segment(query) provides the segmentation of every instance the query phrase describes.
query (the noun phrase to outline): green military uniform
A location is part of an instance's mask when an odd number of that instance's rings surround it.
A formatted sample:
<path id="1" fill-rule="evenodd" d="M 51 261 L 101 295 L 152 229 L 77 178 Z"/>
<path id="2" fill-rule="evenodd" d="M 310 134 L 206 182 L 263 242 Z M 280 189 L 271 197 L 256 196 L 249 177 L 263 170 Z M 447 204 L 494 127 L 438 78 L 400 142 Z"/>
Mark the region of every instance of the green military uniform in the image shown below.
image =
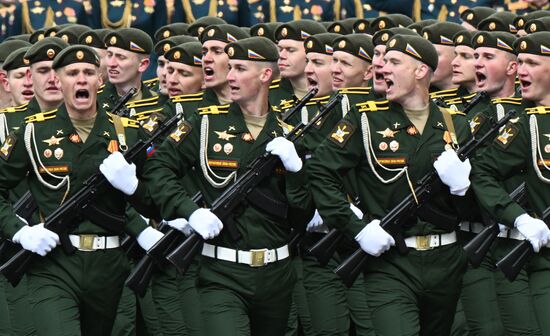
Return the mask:
<path id="1" fill-rule="evenodd" d="M 269 0 L 262 0 L 251 2 L 249 6 L 250 14 L 250 25 L 254 25 L 258 23 L 267 22 L 288 22 L 302 19 L 306 19 L 325 22 L 329 21 L 340 20 L 341 12 L 341 0 L 330 1 L 314 0 L 307 2 L 296 0 L 275 1 Z"/>
<path id="2" fill-rule="evenodd" d="M 226 1 L 209 0 L 205 1 L 189 0 L 174 0 L 174 14 L 172 18 L 172 22 L 184 22 L 190 24 L 192 24 L 196 19 L 206 17 L 218 17 L 222 19 L 227 23 L 239 26 L 250 26 L 250 22 L 248 20 L 247 11 L 248 13 L 247 3 L 242 1 L 234 1 L 230 0 Z"/>
<path id="3" fill-rule="evenodd" d="M 425 1 L 415 0 L 413 7 L 413 17 L 415 21 L 418 21 L 428 19 L 435 19 L 439 21 L 447 21 L 460 23 L 461 15 L 465 11 L 471 9 L 475 10 L 478 6 L 483 7 L 485 6 L 492 7 L 492 0 L 437 0 Z"/>
<path id="4" fill-rule="evenodd" d="M 515 35 L 518 31 L 516 27 L 513 24 L 516 17 L 515 15 L 509 12 L 496 12 L 478 23 L 477 29 L 481 31 L 497 31 L 508 32 Z"/>

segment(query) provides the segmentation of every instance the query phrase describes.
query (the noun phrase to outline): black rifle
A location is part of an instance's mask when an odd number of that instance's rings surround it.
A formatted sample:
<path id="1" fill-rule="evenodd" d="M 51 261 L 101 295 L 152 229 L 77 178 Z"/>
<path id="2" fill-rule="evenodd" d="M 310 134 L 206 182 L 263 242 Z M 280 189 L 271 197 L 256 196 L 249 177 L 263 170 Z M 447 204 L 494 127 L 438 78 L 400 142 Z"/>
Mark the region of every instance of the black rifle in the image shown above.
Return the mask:
<path id="1" fill-rule="evenodd" d="M 473 267 L 478 267 L 489 250 L 492 244 L 500 232 L 498 223 L 495 222 L 486 227 L 467 243 L 464 247 L 464 249 L 470 262 Z M 526 199 L 525 184 L 523 181 L 509 196 L 518 204 L 526 204 Z"/>
<path id="2" fill-rule="evenodd" d="M 340 242 L 344 236 L 344 234 L 336 229 L 332 229 L 311 247 L 309 248 L 307 252 L 315 257 L 322 266 L 326 266 L 334 254 Z M 487 94 L 484 90 L 476 94 L 462 112 L 466 114 L 482 100 L 486 98 Z M 435 98 L 434 101 L 439 107 L 446 107 L 446 103 L 440 98 Z M 439 105 L 442 103 L 443 105 Z"/>
<path id="3" fill-rule="evenodd" d="M 137 294 L 143 297 L 154 273 L 155 267 L 155 263 L 159 265 L 164 262 L 167 252 L 172 250 L 181 244 L 184 240 L 187 237 L 177 229 L 169 228 L 164 235 L 140 260 L 136 265 L 126 280 L 125 285 Z M 202 202 L 202 194 L 199 192 L 192 197 L 192 201 L 197 205 Z M 159 230 L 164 231 L 164 227 L 167 226 L 163 220 L 159 226 Z"/>
<path id="4" fill-rule="evenodd" d="M 110 184 L 101 172 L 97 172 L 85 181 L 82 188 L 80 189 L 47 217 L 44 222 L 44 227 L 58 234 L 64 251 L 69 254 L 74 253 L 75 249 L 68 239 L 68 233 L 72 231 L 79 223 L 80 216 L 87 216 L 90 212 L 98 210 L 93 204 L 93 200 L 97 198 Z M 21 248 L 11 259 L 0 267 L 0 271 L 14 287 L 17 285 L 28 268 L 33 259 L 36 254 Z M 133 162 L 138 156 L 143 154 L 150 145 L 157 139 L 172 129 L 180 119 L 181 115 L 176 115 L 167 122 L 161 125 L 153 135 L 147 140 L 140 139 L 130 148 L 124 154 L 124 158 L 129 162 Z M 108 221 L 104 223 L 106 230 L 113 229 Z M 132 95 L 130 90 L 123 98 L 130 99 Z M 113 113 L 119 112 L 114 110 Z"/>
<path id="5" fill-rule="evenodd" d="M 28 222 L 31 222 L 32 216 L 36 211 L 38 207 L 31 194 L 28 190 L 13 206 L 14 212 L 19 216 L 23 218 Z M 0 261 L 4 261 L 8 259 L 9 251 L 13 250 L 16 245 L 8 240 L 0 240 Z"/>
<path id="6" fill-rule="evenodd" d="M 213 202 L 211 210 L 222 222 L 226 223 L 225 228 L 236 230 L 235 226 L 228 222 L 234 209 L 251 194 L 259 183 L 263 181 L 266 177 L 271 176 L 275 167 L 280 161 L 278 157 L 267 152 L 262 155 L 251 162 L 244 173 Z M 193 233 L 187 240 L 168 255 L 167 259 L 175 265 L 177 269 L 181 271 L 186 269 L 193 259 L 199 250 L 198 246 L 202 239 L 197 233 Z M 342 98 L 342 94 L 337 94 L 328 101 L 327 104 L 321 107 L 318 114 L 309 121 L 306 125 L 301 124 L 293 128 L 285 137 L 288 141 L 295 142 L 320 120 L 330 112 Z M 294 109 L 299 110 L 295 106 Z"/>
<path id="7" fill-rule="evenodd" d="M 421 209 L 442 187 L 442 183 L 436 171 L 433 170 L 422 177 L 413 192 L 407 196 L 387 214 L 381 220 L 380 226 L 386 231 L 393 236 L 396 242 L 396 246 L 401 253 L 405 253 L 409 250 L 405 245 L 402 235 L 402 229 L 406 221 L 417 214 Z M 350 287 L 354 282 L 363 269 L 369 259 L 369 255 L 361 249 L 358 249 L 347 259 L 339 266 L 335 269 L 335 273 L 341 278 L 346 286 Z M 495 133 L 511 119 L 516 114 L 513 109 L 500 120 L 494 124 L 490 130 L 479 139 L 472 138 L 463 146 L 456 151 L 457 156 L 463 161 L 471 157 L 478 148 L 486 141 L 493 138 Z"/>
<path id="8" fill-rule="evenodd" d="M 514 281 L 521 270 L 528 261 L 532 258 L 535 253 L 533 248 L 531 244 L 528 240 L 524 240 L 515 247 L 507 255 L 497 262 L 496 266 L 503 272 L 506 278 L 510 281 Z M 542 219 L 547 225 L 550 220 L 550 206 L 544 210 L 542 215 Z"/>

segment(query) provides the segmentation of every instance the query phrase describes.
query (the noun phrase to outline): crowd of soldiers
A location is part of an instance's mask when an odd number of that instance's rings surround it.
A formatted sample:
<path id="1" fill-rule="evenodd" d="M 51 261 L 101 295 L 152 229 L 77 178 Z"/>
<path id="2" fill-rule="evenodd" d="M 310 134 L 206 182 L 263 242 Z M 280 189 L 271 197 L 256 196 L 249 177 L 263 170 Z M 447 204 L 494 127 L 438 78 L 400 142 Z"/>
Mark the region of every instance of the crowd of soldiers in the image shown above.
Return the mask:
<path id="1" fill-rule="evenodd" d="M 163 1 L 109 1 L 127 17 L 115 25 L 106 1 L 62 1 L 83 7 L 62 12 L 71 18 L 61 24 L 53 1 L 21 2 L 23 27 L 0 44 L 0 335 L 306 335 L 550 335 L 550 228 L 550 90 L 550 11 L 541 10 L 548 1 L 527 1 L 504 12 L 482 6 L 458 9 L 462 1 L 412 1 L 397 13 L 365 15 L 383 1 L 352 2 L 356 12 L 343 10 L 345 2 L 319 1 L 337 13 L 325 20 L 357 15 L 329 23 L 305 19 L 288 0 L 293 17 L 282 21 L 273 1 L 223 2 L 235 15 L 256 5 L 273 11 L 253 16 L 260 21 L 249 28 L 209 2 L 175 0 L 171 9 L 141 27 L 128 24 L 130 12 L 139 9 L 150 15 L 166 7 Z M 29 26 L 28 13 L 46 15 L 47 28 Z M 314 0 L 299 8 L 314 16 L 323 12 Z M 348 265 L 362 257 L 352 276 Z M 98 25 L 79 19 L 102 18 Z M 533 7 L 539 9 L 520 16 L 518 12 Z M 29 6 L 41 6 L 45 11 L 34 13 Z M 437 20 L 420 18 L 433 11 Z M 10 30 L 21 24 L 9 18 Z M 194 12 L 199 3 L 209 10 Z"/>

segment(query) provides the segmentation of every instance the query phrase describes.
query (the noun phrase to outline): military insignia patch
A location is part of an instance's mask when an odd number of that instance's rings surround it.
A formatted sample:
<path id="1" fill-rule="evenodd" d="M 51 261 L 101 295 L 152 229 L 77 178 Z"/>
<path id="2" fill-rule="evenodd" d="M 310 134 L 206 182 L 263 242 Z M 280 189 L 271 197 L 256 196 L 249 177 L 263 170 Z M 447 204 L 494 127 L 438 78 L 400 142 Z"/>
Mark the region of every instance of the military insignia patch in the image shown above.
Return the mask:
<path id="1" fill-rule="evenodd" d="M 354 126 L 345 120 L 341 120 L 336 126 L 330 134 L 329 139 L 340 147 L 344 147 L 347 142 L 353 133 L 354 131 Z"/>
<path id="2" fill-rule="evenodd" d="M 159 126 L 159 122 L 162 122 L 165 118 L 161 115 L 156 113 L 152 113 L 149 118 L 142 126 L 143 129 L 150 135 L 152 135 L 156 130 Z"/>
<path id="3" fill-rule="evenodd" d="M 470 124 L 471 131 L 472 135 L 476 135 L 476 134 L 479 130 L 481 126 L 485 121 L 486 120 L 486 116 L 482 113 L 479 113 L 473 117 L 469 124 Z"/>
<path id="4" fill-rule="evenodd" d="M 177 128 L 175 131 L 170 134 L 168 139 L 173 142 L 177 144 L 184 140 L 191 131 L 192 129 L 191 125 L 186 121 L 183 121 Z"/>
<path id="5" fill-rule="evenodd" d="M 497 144 L 502 148 L 505 149 L 509 146 L 516 137 L 518 133 L 518 129 L 513 125 L 509 123 L 505 126 L 504 127 L 500 133 L 496 138 L 494 141 Z"/>
<path id="6" fill-rule="evenodd" d="M 7 161 L 9 158 L 13 150 L 13 148 L 17 140 L 15 136 L 11 135 L 9 135 L 5 140 L 3 144 L 0 148 L 0 157 Z"/>

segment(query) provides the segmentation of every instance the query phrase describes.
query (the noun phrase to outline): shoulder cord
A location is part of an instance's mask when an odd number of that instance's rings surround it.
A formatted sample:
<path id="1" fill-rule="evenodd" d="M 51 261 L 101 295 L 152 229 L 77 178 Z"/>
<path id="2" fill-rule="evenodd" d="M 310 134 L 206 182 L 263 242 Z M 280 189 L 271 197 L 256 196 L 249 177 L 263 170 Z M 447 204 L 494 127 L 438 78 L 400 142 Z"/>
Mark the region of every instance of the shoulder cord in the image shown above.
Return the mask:
<path id="1" fill-rule="evenodd" d="M 350 106 L 349 99 L 347 94 L 344 94 L 342 100 L 341 100 L 342 118 L 345 117 L 350 110 Z"/>
<path id="2" fill-rule="evenodd" d="M 542 165 L 547 169 L 545 170 L 550 170 L 550 167 L 546 163 L 542 157 L 541 152 L 540 145 L 538 140 L 539 138 L 539 134 L 537 121 L 535 115 L 531 115 L 529 121 L 530 125 L 531 145 L 532 155 L 532 159 L 533 167 L 539 179 L 545 183 L 550 184 L 550 179 L 544 177 L 537 163 L 537 157 L 541 158 Z"/>
<path id="3" fill-rule="evenodd" d="M 306 106 L 303 106 L 301 110 L 301 120 L 302 124 L 306 125 L 308 123 L 309 119 L 309 114 L 308 110 Z"/>
<path id="4" fill-rule="evenodd" d="M 234 171 L 225 177 L 221 177 L 213 172 L 208 164 L 208 158 L 207 154 L 208 148 L 208 139 L 209 123 L 208 116 L 204 115 L 201 121 L 201 127 L 200 150 L 200 164 L 204 175 L 206 179 L 213 187 L 218 188 L 222 188 L 226 186 L 230 183 L 232 179 L 236 180 L 236 176 L 237 172 Z M 213 180 L 210 176 L 210 174 L 217 179 L 222 180 L 222 182 L 217 182 Z"/>
<path id="5" fill-rule="evenodd" d="M 70 179 L 69 175 L 62 177 L 56 175 L 51 173 L 44 165 L 40 159 L 40 156 L 38 155 L 38 151 L 34 134 L 34 123 L 28 123 L 25 129 L 24 137 L 25 147 L 29 156 L 31 162 L 36 176 L 40 183 L 50 189 L 54 190 L 58 190 L 62 188 L 66 183 L 67 189 L 60 204 L 64 202 L 70 190 Z M 36 157 L 38 162 L 43 170 L 50 176 L 55 179 L 61 180 L 57 185 L 53 185 L 45 181 L 42 177 L 37 166 L 37 164 L 33 154 L 35 151 L 37 153 Z M 34 145 L 34 152 L 31 147 L 31 145 Z M 32 138 L 32 144 L 30 143 Z"/>
<path id="6" fill-rule="evenodd" d="M 4 143 L 6 137 L 9 133 L 9 129 L 7 123 L 6 117 L 4 113 L 0 113 L 0 143 Z"/>
<path id="7" fill-rule="evenodd" d="M 368 163 L 373 173 L 378 179 L 380 181 L 385 184 L 389 184 L 394 182 L 398 179 L 404 174 L 405 174 L 410 189 L 417 203 L 418 203 L 414 190 L 413 186 L 408 173 L 408 165 L 403 168 L 388 168 L 381 164 L 377 158 L 372 146 L 370 134 L 370 128 L 368 120 L 367 113 L 363 113 L 361 117 L 361 124 L 363 136 L 363 142 Z M 375 167 L 373 161 L 373 156 L 377 165 L 383 169 L 389 172 L 397 172 L 395 176 L 387 180 L 380 176 Z"/>
<path id="8" fill-rule="evenodd" d="M 503 104 L 496 104 L 497 121 L 501 120 L 505 115 L 505 111 L 503 106 L 501 105 Z"/>

